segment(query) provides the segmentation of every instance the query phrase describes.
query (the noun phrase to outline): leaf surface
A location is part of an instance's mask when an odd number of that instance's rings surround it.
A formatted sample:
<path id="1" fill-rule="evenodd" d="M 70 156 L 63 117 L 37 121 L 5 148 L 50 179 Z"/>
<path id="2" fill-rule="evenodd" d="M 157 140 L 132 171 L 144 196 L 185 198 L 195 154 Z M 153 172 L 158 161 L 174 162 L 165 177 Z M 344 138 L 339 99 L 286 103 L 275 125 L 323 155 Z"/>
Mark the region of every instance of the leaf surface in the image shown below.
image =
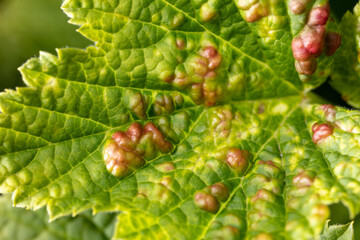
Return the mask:
<path id="1" fill-rule="evenodd" d="M 114 239 L 209 239 L 226 236 L 226 239 L 310 239 L 319 237 L 329 216 L 328 204 L 341 201 L 348 207 L 352 216 L 360 212 L 358 173 L 358 144 L 359 112 L 312 103 L 305 91 L 322 83 L 331 71 L 332 58 L 321 55 L 317 60 L 318 66 L 314 76 L 299 75 L 295 68 L 291 45 L 292 40 L 306 24 L 308 11 L 300 16 L 289 11 L 287 1 L 267 1 L 268 14 L 252 22 L 248 11 L 238 1 L 169 1 L 163 0 L 143 1 L 67 0 L 62 7 L 82 34 L 93 41 L 95 45 L 84 50 L 68 48 L 58 50 L 57 56 L 42 52 L 39 58 L 32 59 L 19 68 L 28 87 L 2 93 L 0 97 L 1 114 L 0 119 L 0 192 L 13 194 L 14 205 L 36 209 L 46 206 L 51 219 L 92 208 L 94 212 L 119 211 Z M 336 23 L 328 23 L 328 29 L 336 29 Z M 113 153 L 118 155 L 116 164 L 112 162 Z"/>
<path id="2" fill-rule="evenodd" d="M 327 221 L 324 231 L 322 235 L 322 239 L 337 240 L 354 239 L 354 234 L 353 223 L 351 223 L 344 225 L 333 225 L 329 226 Z"/>

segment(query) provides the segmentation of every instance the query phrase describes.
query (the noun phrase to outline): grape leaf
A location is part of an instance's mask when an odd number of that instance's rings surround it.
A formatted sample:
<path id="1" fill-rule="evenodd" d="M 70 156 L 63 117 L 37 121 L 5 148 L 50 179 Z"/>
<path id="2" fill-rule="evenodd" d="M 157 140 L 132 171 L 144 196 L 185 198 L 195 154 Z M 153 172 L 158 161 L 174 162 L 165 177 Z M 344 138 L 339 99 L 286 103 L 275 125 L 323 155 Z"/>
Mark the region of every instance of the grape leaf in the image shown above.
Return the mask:
<path id="1" fill-rule="evenodd" d="M 39 58 L 31 59 L 20 68 L 27 87 L 0 94 L 0 156 L 0 192 L 13 194 L 13 201 L 16 206 L 38 209 L 46 205 L 51 220 L 69 214 L 75 215 L 89 208 L 96 212 L 119 211 L 117 224 L 114 234 L 114 239 L 195 239 L 224 237 L 228 239 L 308 239 L 319 238 L 329 216 L 328 204 L 342 201 L 349 208 L 351 217 L 360 212 L 358 173 L 358 144 L 359 112 L 312 103 L 313 99 L 306 94 L 308 90 L 322 83 L 331 72 L 333 58 L 325 55 L 334 50 L 326 41 L 323 23 L 313 26 L 311 15 L 318 10 L 328 15 L 327 1 L 317 1 L 296 14 L 288 1 L 266 1 L 258 3 L 236 1 L 104 0 L 68 0 L 63 3 L 63 9 L 71 18 L 71 22 L 80 26 L 79 32 L 96 43 L 84 50 L 68 48 L 57 50 L 57 56 L 42 52 Z M 327 44 L 322 55 L 314 52 L 318 46 L 311 40 L 310 68 L 296 55 L 296 65 L 291 46 L 294 41 L 307 43 L 308 35 L 314 34 Z M 329 21 L 326 26 L 328 32 L 336 30 L 337 23 Z M 301 74 L 311 70 L 317 70 L 312 74 Z"/>
<path id="2" fill-rule="evenodd" d="M 354 234 L 353 223 L 351 223 L 344 225 L 336 225 L 328 226 L 329 222 L 327 222 L 323 233 L 321 237 L 321 239 L 332 240 L 352 239 L 354 239 Z"/>
<path id="3" fill-rule="evenodd" d="M 343 43 L 341 47 L 341 51 L 338 51 L 335 56 L 334 72 L 331 77 L 331 81 L 330 82 L 333 87 L 342 94 L 342 98 L 349 104 L 357 108 L 360 108 L 360 98 L 358 93 L 359 83 L 359 67 L 358 52 L 360 47 L 359 44 L 359 30 L 358 28 L 360 12 L 360 7 L 358 3 L 354 9 L 354 13 L 348 12 L 344 15 L 340 26 Z"/>
<path id="4" fill-rule="evenodd" d="M 1 216 L 0 223 L 0 229 L 1 239 L 6 240 L 42 240 L 66 240 L 91 239 L 102 240 L 111 239 L 113 230 L 113 226 L 117 216 L 113 213 L 101 213 L 93 217 L 88 210 L 87 211 L 73 218 L 71 217 L 65 217 L 57 220 L 51 223 L 48 222 L 48 217 L 45 209 L 41 209 L 35 212 L 19 208 L 11 207 L 11 199 L 7 196 L 0 196 L 0 212 Z"/>

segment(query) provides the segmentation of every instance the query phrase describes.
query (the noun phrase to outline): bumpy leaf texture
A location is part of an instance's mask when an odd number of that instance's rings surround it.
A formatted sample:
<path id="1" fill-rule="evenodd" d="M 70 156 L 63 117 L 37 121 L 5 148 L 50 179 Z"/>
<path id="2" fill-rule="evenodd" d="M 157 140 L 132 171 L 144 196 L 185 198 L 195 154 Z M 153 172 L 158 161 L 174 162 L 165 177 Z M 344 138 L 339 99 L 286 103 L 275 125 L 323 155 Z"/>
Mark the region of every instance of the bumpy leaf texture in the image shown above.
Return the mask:
<path id="1" fill-rule="evenodd" d="M 353 237 L 353 227 L 352 223 L 351 223 L 344 225 L 335 225 L 329 226 L 327 222 L 323 233 L 321 237 L 321 239 L 328 240 L 339 240 L 352 239 Z"/>
<path id="2" fill-rule="evenodd" d="M 90 211 L 87 211 L 73 218 L 71 217 L 65 217 L 57 220 L 51 223 L 48 222 L 48 217 L 44 208 L 35 212 L 19 208 L 11 207 L 11 201 L 9 196 L 0 196 L 0 212 L 1 216 L 0 223 L 0 234 L 2 240 L 54 240 L 79 240 L 83 239 L 106 240 L 111 239 L 113 231 L 113 225 L 116 220 L 116 214 L 112 213 L 101 213 L 92 218 Z"/>
<path id="3" fill-rule="evenodd" d="M 347 12 L 344 16 L 340 25 L 341 33 L 344 40 L 342 45 L 340 49 L 336 54 L 335 59 L 334 72 L 331 77 L 331 85 L 342 94 L 342 98 L 346 101 L 352 106 L 360 109 L 360 95 L 358 94 L 359 90 L 360 82 L 360 66 L 359 62 L 360 40 L 359 38 L 360 34 L 359 30 L 360 16 L 360 6 L 359 4 L 354 7 L 354 13 Z"/>
<path id="4" fill-rule="evenodd" d="M 320 238 L 329 215 L 328 204 L 341 201 L 349 208 L 351 217 L 360 212 L 359 153 L 360 113 L 329 105 L 314 104 L 306 92 L 324 81 L 331 72 L 333 58 L 329 56 L 337 49 L 339 41 L 336 23 L 331 19 L 327 1 L 269 0 L 265 1 L 199 0 L 68 0 L 63 3 L 63 9 L 71 18 L 70 22 L 81 26 L 78 31 L 97 44 L 84 50 L 67 48 L 58 50 L 58 56 L 41 52 L 39 58 L 32 59 L 19 68 L 28 87 L 2 93 L 0 97 L 1 114 L 0 127 L 0 190 L 4 193 L 13 193 L 13 201 L 16 206 L 38 209 L 46 205 L 51 219 L 91 209 L 95 212 L 120 211 L 113 239 L 246 239 L 309 239 Z M 332 227 L 326 227 L 324 233 L 336 237 Z M 352 231 L 344 235 L 351 240 Z"/>

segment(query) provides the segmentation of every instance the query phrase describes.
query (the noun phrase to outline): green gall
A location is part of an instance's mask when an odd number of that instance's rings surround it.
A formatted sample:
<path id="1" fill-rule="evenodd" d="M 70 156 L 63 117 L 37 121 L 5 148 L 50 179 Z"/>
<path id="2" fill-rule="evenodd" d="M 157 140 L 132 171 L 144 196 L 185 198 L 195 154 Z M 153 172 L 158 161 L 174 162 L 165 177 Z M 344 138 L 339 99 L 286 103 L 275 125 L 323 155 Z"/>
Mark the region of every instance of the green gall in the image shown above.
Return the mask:
<path id="1" fill-rule="evenodd" d="M 172 180 L 171 177 L 167 176 L 165 178 L 164 176 L 160 182 L 160 183 L 166 187 L 167 187 L 171 184 Z"/>
<path id="2" fill-rule="evenodd" d="M 274 194 L 270 191 L 265 189 L 261 189 L 257 191 L 256 195 L 251 198 L 251 202 L 254 203 L 258 201 L 259 200 L 261 200 L 269 202 L 275 202 L 276 198 Z"/>
<path id="3" fill-rule="evenodd" d="M 261 103 L 260 103 L 257 109 L 257 114 L 261 114 L 265 112 L 265 108 L 266 108 L 265 104 Z"/>
<path id="4" fill-rule="evenodd" d="M 190 92 L 190 96 L 196 104 L 201 104 L 203 97 L 203 95 L 202 84 L 193 84 L 191 87 Z"/>
<path id="5" fill-rule="evenodd" d="M 173 100 L 176 106 L 178 107 L 182 107 L 184 103 L 184 99 L 182 95 L 180 94 L 176 94 L 178 93 L 171 95 L 173 96 Z"/>
<path id="6" fill-rule="evenodd" d="M 292 181 L 293 185 L 300 188 L 305 187 L 309 187 L 313 185 L 314 179 L 310 174 L 305 171 L 303 171 L 294 177 Z"/>
<path id="7" fill-rule="evenodd" d="M 175 44 L 176 42 L 176 47 L 180 50 L 181 50 L 185 49 L 186 45 L 185 40 L 181 39 L 176 39 Z"/>
<path id="8" fill-rule="evenodd" d="M 154 105 L 154 111 L 156 115 L 162 115 L 163 113 L 168 114 L 174 111 L 174 104 L 172 96 L 168 95 L 158 95 L 156 98 Z"/>
<path id="9" fill-rule="evenodd" d="M 316 223 L 320 222 L 324 222 L 325 221 L 329 218 L 330 214 L 330 210 L 329 210 L 328 206 L 327 206 L 323 204 L 317 204 L 312 208 L 310 216 L 310 222 Z"/>
<path id="10" fill-rule="evenodd" d="M 269 13 L 268 1 L 249 0 L 241 1 L 243 0 L 238 0 L 237 3 L 238 8 L 242 10 L 242 15 L 245 21 L 252 23 L 259 20 L 264 17 L 268 16 L 270 12 Z"/>
<path id="11" fill-rule="evenodd" d="M 280 166 L 275 163 L 275 162 L 270 160 L 266 161 L 261 160 L 257 162 L 257 168 L 256 172 L 259 173 L 263 174 L 268 177 L 275 178 L 282 178 L 284 173 L 283 172 Z"/>
<path id="12" fill-rule="evenodd" d="M 240 233 L 239 229 L 231 225 L 222 226 L 219 222 L 219 226 L 215 226 L 206 234 L 205 239 L 218 239 L 235 240 L 240 238 Z"/>
<path id="13" fill-rule="evenodd" d="M 148 159 L 151 159 L 155 157 L 156 153 L 156 147 L 153 141 L 153 133 L 149 132 L 145 132 L 147 133 L 142 133 L 142 135 L 136 148 L 135 153 Z"/>
<path id="14" fill-rule="evenodd" d="M 276 238 L 271 237 L 273 236 L 268 233 L 261 233 L 259 234 L 255 237 L 254 236 L 253 240 L 273 240 Z"/>
<path id="15" fill-rule="evenodd" d="M 146 114 L 146 108 L 144 100 L 141 93 L 137 92 L 138 93 L 132 94 L 134 95 L 130 97 L 129 107 L 139 118 L 144 119 L 147 117 Z"/>
<path id="16" fill-rule="evenodd" d="M 236 0 L 236 2 L 235 2 L 238 8 L 242 10 L 247 10 L 251 8 L 251 7 L 257 3 L 258 3 L 259 0 Z"/>
<path id="17" fill-rule="evenodd" d="M 167 116 L 162 116 L 155 120 L 155 122 L 159 128 L 159 129 L 166 139 L 169 139 L 176 143 L 180 142 L 179 141 L 177 134 L 175 132 L 172 127 L 172 124 L 169 117 Z"/>
<path id="18" fill-rule="evenodd" d="M 312 57 L 312 58 L 309 59 L 304 61 L 295 61 L 295 67 L 298 73 L 300 74 L 307 75 L 311 75 L 315 73 L 317 68 L 317 63 L 316 59 Z"/>
<path id="19" fill-rule="evenodd" d="M 134 152 L 125 152 L 125 155 L 127 160 L 127 164 L 129 167 L 137 169 L 138 168 L 142 167 L 145 163 L 145 161 L 139 156 Z"/>
<path id="20" fill-rule="evenodd" d="M 170 188 L 171 178 L 169 177 L 164 177 L 161 181 L 157 183 L 153 183 L 149 184 L 145 189 L 145 187 L 140 190 L 137 197 L 146 198 L 151 201 L 155 201 L 165 205 L 169 203 L 169 202 L 174 196 Z"/>
<path id="21" fill-rule="evenodd" d="M 225 226 L 224 225 L 223 230 L 225 236 L 229 236 L 230 237 L 225 239 L 238 239 L 236 238 L 240 237 L 240 233 L 239 229 L 233 226 Z"/>
<path id="22" fill-rule="evenodd" d="M 191 60 L 190 67 L 191 67 L 194 74 L 198 75 L 197 78 L 197 79 L 201 79 L 202 78 L 207 74 L 209 69 L 208 70 L 208 65 L 209 63 L 207 58 L 199 56 L 196 56 L 192 62 Z"/>
<path id="23" fill-rule="evenodd" d="M 185 19 L 185 18 L 184 14 L 180 13 L 177 13 L 174 17 L 173 19 L 170 27 L 173 29 L 177 29 L 178 28 L 184 23 Z"/>
<path id="24" fill-rule="evenodd" d="M 162 134 L 153 123 L 149 122 L 144 127 L 144 133 L 152 133 L 152 139 L 155 144 L 159 149 L 160 151 L 165 153 L 171 151 L 172 147 L 171 143 L 165 140 Z"/>
<path id="25" fill-rule="evenodd" d="M 184 88 L 188 86 L 190 83 L 188 78 L 186 72 L 185 72 L 181 70 L 177 69 L 175 76 L 174 80 L 169 82 L 173 82 L 174 85 L 180 88 Z"/>
<path id="26" fill-rule="evenodd" d="M 300 14 L 304 13 L 306 9 L 306 4 L 311 0 L 290 0 L 289 3 L 289 8 L 293 14 L 297 15 Z"/>
<path id="27" fill-rule="evenodd" d="M 265 6 L 264 6 L 260 3 L 258 3 L 253 6 L 247 11 L 244 14 L 244 18 L 247 22 L 251 23 L 260 20 L 260 19 L 269 15 L 269 9 Z"/>
<path id="28" fill-rule="evenodd" d="M 336 119 L 336 110 L 334 106 L 332 105 L 322 105 L 321 108 L 324 112 L 325 120 L 329 122 L 334 122 Z"/>
<path id="29" fill-rule="evenodd" d="M 203 22 L 207 22 L 213 19 L 217 14 L 217 13 L 216 9 L 208 5 L 210 4 L 206 3 L 201 6 L 199 16 L 200 14 L 200 18 Z"/>
<path id="30" fill-rule="evenodd" d="M 225 92 L 224 86 L 222 86 L 221 79 L 218 78 L 217 70 L 222 62 L 222 56 L 214 46 L 209 45 L 204 47 L 199 50 L 198 54 L 192 54 L 181 64 L 176 67 L 174 79 L 169 79 L 168 83 L 172 83 L 176 86 L 182 89 L 189 89 L 189 95 L 196 104 L 204 104 L 207 106 L 211 106 L 215 105 L 217 100 L 223 96 Z M 156 111 L 160 112 L 160 108 L 156 107 Z"/>
<path id="31" fill-rule="evenodd" d="M 170 70 L 164 70 L 166 71 L 162 71 L 159 77 L 162 81 L 169 83 L 173 81 L 175 77 L 174 72 Z"/>
<path id="32" fill-rule="evenodd" d="M 230 135 L 232 125 L 232 121 L 234 117 L 232 108 L 229 106 L 222 106 L 224 107 L 220 107 L 213 109 L 210 113 L 210 125 L 215 135 L 221 137 L 226 138 Z"/>
<path id="33" fill-rule="evenodd" d="M 162 163 L 156 166 L 156 169 L 161 172 L 170 172 L 175 170 L 176 169 L 174 163 L 170 162 L 164 162 L 166 163 Z"/>

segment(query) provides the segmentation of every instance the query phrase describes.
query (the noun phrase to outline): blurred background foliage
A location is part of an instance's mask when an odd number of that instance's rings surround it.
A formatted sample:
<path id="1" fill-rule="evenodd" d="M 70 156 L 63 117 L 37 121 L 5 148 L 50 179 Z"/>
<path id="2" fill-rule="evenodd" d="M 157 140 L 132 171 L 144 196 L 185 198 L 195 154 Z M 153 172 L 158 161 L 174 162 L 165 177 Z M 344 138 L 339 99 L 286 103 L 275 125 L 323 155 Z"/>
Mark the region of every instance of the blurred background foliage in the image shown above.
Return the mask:
<path id="1" fill-rule="evenodd" d="M 68 17 L 62 12 L 60 8 L 62 0 L 0 0 L 0 91 L 9 88 L 13 89 L 17 86 L 24 86 L 20 74 L 16 69 L 28 59 L 39 55 L 39 51 L 44 51 L 56 54 L 55 48 L 62 48 L 67 46 L 79 48 L 85 48 L 93 43 L 86 39 L 76 32 L 77 27 L 67 23 Z M 336 18 L 340 19 L 345 12 L 352 9 L 358 0 L 330 0 L 331 7 Z M 335 204 L 331 206 L 331 224 L 338 224 L 350 222 L 348 211 L 342 204 Z M 328 84 L 324 84 L 321 88 L 315 91 L 326 99 L 332 99 L 334 104 L 346 106 L 341 100 L 334 102 L 334 97 L 335 91 L 331 89 Z M 356 239 L 360 239 L 360 215 L 355 218 L 355 229 Z"/>
<path id="2" fill-rule="evenodd" d="M 68 17 L 64 14 L 60 8 L 62 0 L 0 0 L 0 88 L 1 92 L 5 88 L 13 88 L 24 85 L 21 79 L 21 75 L 16 69 L 28 59 L 32 57 L 38 56 L 40 50 L 56 54 L 55 48 L 60 48 L 68 46 L 82 48 L 84 48 L 92 43 L 75 31 L 77 27 L 67 23 Z"/>

